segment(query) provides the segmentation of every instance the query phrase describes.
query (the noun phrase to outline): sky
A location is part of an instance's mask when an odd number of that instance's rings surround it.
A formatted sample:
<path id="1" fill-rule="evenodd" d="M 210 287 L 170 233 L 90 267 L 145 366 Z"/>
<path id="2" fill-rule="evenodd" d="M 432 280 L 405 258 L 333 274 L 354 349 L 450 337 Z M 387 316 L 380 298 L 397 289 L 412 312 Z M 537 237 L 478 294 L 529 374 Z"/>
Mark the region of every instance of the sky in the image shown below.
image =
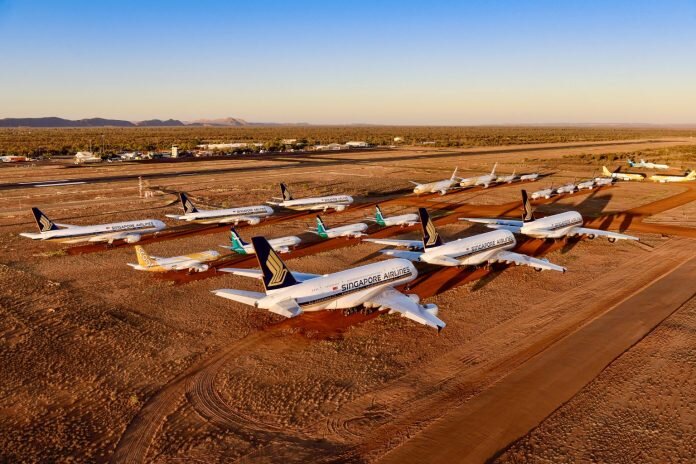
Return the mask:
<path id="1" fill-rule="evenodd" d="M 0 0 L 0 117 L 59 116 L 69 118 L 101 117 L 137 120 L 156 118 L 196 119 L 201 118 L 236 117 L 256 122 L 280 122 L 456 125 L 542 123 L 696 123 L 696 1 L 496 0 L 464 1 L 262 1 Z"/>

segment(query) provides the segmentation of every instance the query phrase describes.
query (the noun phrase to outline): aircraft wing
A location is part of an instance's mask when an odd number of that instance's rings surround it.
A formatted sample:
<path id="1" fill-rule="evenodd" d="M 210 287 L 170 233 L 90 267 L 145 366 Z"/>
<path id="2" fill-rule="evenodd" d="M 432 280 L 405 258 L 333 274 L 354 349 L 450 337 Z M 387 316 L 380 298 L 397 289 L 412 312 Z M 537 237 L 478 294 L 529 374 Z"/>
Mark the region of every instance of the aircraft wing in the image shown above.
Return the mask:
<path id="1" fill-rule="evenodd" d="M 263 293 L 248 291 L 233 289 L 218 289 L 211 292 L 218 296 L 235 301 L 252 306 L 255 306 L 256 302 L 260 299 L 265 297 L 266 295 Z"/>
<path id="2" fill-rule="evenodd" d="M 586 235 L 603 236 L 611 239 L 618 240 L 634 240 L 638 241 L 640 239 L 638 237 L 622 234 L 604 230 L 598 229 L 594 229 L 581 227 L 577 227 L 572 229 L 571 233 L 581 235 Z"/>
<path id="3" fill-rule="evenodd" d="M 319 204 L 313 205 L 307 209 L 314 211 L 319 211 L 319 210 L 323 211 L 330 208 L 334 209 L 341 208 L 345 208 L 348 206 L 344 204 L 333 204 L 327 203 L 325 204 Z"/>
<path id="4" fill-rule="evenodd" d="M 423 242 L 420 240 L 410 240 L 388 239 L 369 239 L 363 239 L 363 241 L 368 242 L 391 246 L 402 247 L 413 249 L 423 249 Z"/>
<path id="5" fill-rule="evenodd" d="M 280 301 L 272 305 L 267 309 L 271 312 L 275 313 L 288 318 L 295 317 L 301 314 L 302 310 L 294 298 L 289 299 Z"/>
<path id="6" fill-rule="evenodd" d="M 217 269 L 222 272 L 226 272 L 246 277 L 261 279 L 263 275 L 262 271 L 258 269 L 227 268 L 226 268 Z M 292 271 L 292 275 L 296 278 L 295 279 L 301 282 L 319 277 L 321 276 L 317 274 L 305 273 Z"/>
<path id="7" fill-rule="evenodd" d="M 390 249 L 385 250 L 380 250 L 380 254 L 381 253 L 388 256 L 393 256 L 391 257 L 406 259 L 412 261 L 419 261 L 422 254 L 421 252 L 400 250 Z"/>
<path id="8" fill-rule="evenodd" d="M 475 223 L 487 224 L 500 225 L 512 226 L 520 228 L 523 226 L 523 221 L 506 219 L 482 218 L 459 218 L 459 220 L 464 221 Z"/>
<path id="9" fill-rule="evenodd" d="M 443 329 L 446 325 L 443 321 L 436 317 L 437 311 L 437 307 L 435 306 L 429 309 L 422 306 L 414 300 L 392 288 L 388 286 L 385 290 L 374 295 L 370 299 L 370 303 L 382 306 L 390 309 L 401 314 L 402 316 L 424 325 L 435 328 L 439 331 Z"/>
<path id="10" fill-rule="evenodd" d="M 511 262 L 517 265 L 524 265 L 532 267 L 536 269 L 545 270 L 553 270 L 561 272 L 565 272 L 567 268 L 553 264 L 546 260 L 532 257 L 527 255 L 506 251 L 501 251 L 488 260 L 491 262 Z"/>
<path id="11" fill-rule="evenodd" d="M 229 216 L 227 217 L 215 218 L 217 223 L 222 224 L 227 224 L 234 223 L 236 224 L 240 222 L 247 222 L 251 224 L 258 224 L 261 219 L 256 216 Z"/>

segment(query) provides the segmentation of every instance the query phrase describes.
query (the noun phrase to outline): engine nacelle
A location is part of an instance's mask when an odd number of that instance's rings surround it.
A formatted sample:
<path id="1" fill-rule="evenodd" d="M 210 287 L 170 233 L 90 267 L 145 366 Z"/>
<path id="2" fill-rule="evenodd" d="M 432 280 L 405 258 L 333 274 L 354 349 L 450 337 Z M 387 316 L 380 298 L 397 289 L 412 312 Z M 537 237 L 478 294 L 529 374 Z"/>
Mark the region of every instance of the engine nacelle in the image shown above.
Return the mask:
<path id="1" fill-rule="evenodd" d="M 427 304 L 422 306 L 423 310 L 431 314 L 432 315 L 437 316 L 439 309 L 439 307 L 435 304 Z"/>
<path id="2" fill-rule="evenodd" d="M 334 210 L 338 212 L 344 211 L 346 207 L 345 205 L 339 205 L 334 208 Z"/>
<path id="3" fill-rule="evenodd" d="M 408 294 L 407 296 L 413 301 L 416 303 L 418 303 L 420 302 L 420 298 L 419 295 L 415 294 Z"/>
<path id="4" fill-rule="evenodd" d="M 261 219 L 257 217 L 252 217 L 246 220 L 246 222 L 250 225 L 258 225 L 261 221 Z"/>
<path id="5" fill-rule="evenodd" d="M 587 235 L 588 239 L 593 240 L 594 240 L 596 236 L 594 235 L 596 234 L 591 234 Z"/>
<path id="6" fill-rule="evenodd" d="M 141 235 L 139 234 L 129 234 L 125 236 L 124 241 L 129 244 L 139 242 L 141 239 Z"/>
<path id="7" fill-rule="evenodd" d="M 209 265 L 205 264 L 201 264 L 193 267 L 189 269 L 189 272 L 204 272 L 208 270 L 209 269 Z"/>

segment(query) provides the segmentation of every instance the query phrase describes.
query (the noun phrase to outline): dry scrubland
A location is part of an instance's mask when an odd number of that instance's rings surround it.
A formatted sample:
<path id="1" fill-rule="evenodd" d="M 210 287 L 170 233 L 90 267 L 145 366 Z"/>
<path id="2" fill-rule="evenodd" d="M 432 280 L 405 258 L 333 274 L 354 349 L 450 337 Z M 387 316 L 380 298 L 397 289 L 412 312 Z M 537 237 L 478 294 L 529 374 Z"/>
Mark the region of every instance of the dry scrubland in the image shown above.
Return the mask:
<path id="1" fill-rule="evenodd" d="M 173 145 L 178 145 L 182 150 L 190 149 L 201 143 L 242 142 L 258 142 L 277 147 L 282 139 L 296 139 L 310 144 L 343 143 L 352 140 L 362 140 L 377 145 L 392 145 L 394 137 L 403 137 L 405 145 L 428 143 L 429 147 L 435 146 L 450 147 L 465 147 L 589 141 L 603 141 L 665 137 L 683 138 L 696 136 L 696 130 L 687 129 L 633 128 L 610 127 L 602 128 L 562 127 L 423 127 L 395 126 L 356 126 L 352 127 L 322 126 L 270 126 L 266 127 L 232 127 L 100 128 L 44 129 L 34 128 L 0 129 L 0 154 L 57 155 L 71 155 L 90 146 L 101 147 L 103 137 L 105 152 L 110 153 L 133 150 L 148 151 L 161 149 L 168 150 Z"/>
<path id="2" fill-rule="evenodd" d="M 84 462 L 128 458 L 168 462 L 175 459 L 226 462 L 246 455 L 250 461 L 375 460 L 450 409 L 481 393 L 523 362 L 531 340 L 567 330 L 582 319 L 588 289 L 616 269 L 633 269 L 623 274 L 629 283 L 641 276 L 640 264 L 672 239 L 655 233 L 640 232 L 643 245 L 596 240 L 570 243 L 546 255 L 551 261 L 569 267 L 566 275 L 522 268 L 502 269 L 427 299 L 439 305 L 447 327 L 438 338 L 433 331 L 401 318 L 384 315 L 313 314 L 289 321 L 212 295 L 209 290 L 225 287 L 259 290 L 258 282 L 229 275 L 218 275 L 180 285 L 125 267 L 136 259 L 131 246 L 82 255 L 67 255 L 61 245 L 28 241 L 15 234 L 34 226 L 27 214 L 29 203 L 44 206 L 54 218 L 83 223 L 153 217 L 180 211 L 171 191 L 186 190 L 202 205 L 220 206 L 256 203 L 277 195 L 277 181 L 286 180 L 298 195 L 337 192 L 387 199 L 402 196 L 408 180 L 435 180 L 458 164 L 463 172 L 481 174 L 496 160 L 501 172 L 543 170 L 552 176 L 527 187 L 532 189 L 592 174 L 595 167 L 579 157 L 671 146 L 658 143 L 517 153 L 464 155 L 445 151 L 404 150 L 262 161 L 269 171 L 221 172 L 228 166 L 260 167 L 241 160 L 196 163 L 195 169 L 216 169 L 206 174 L 149 180 L 149 186 L 160 193 L 150 200 L 138 200 L 136 181 L 3 191 L 11 200 L 0 207 L 0 279 L 4 284 L 0 293 L 0 361 L 4 367 L 0 388 L 0 460 L 62 461 L 67 455 Z M 627 445 L 645 454 L 656 440 L 662 440 L 650 458 L 657 462 L 694 452 L 686 447 L 670 449 L 693 435 L 693 323 L 693 300 L 652 334 L 618 359 L 586 389 L 498 459 L 512 462 L 602 460 L 611 462 Z M 542 212 L 558 211 L 562 205 L 573 205 L 589 216 L 622 211 L 683 192 L 683 186 L 624 184 L 589 195 L 576 195 L 539 207 Z M 371 244 L 350 245 L 338 239 L 336 248 L 288 261 L 291 269 L 324 274 L 374 260 L 379 247 Z M 433 209 L 465 203 L 484 206 L 518 201 L 518 185 L 417 199 Z M 25 180 L 144 171 L 153 167 L 122 165 L 94 168 L 62 169 L 51 166 L 0 169 L 0 184 L 20 172 Z M 217 232 L 148 244 L 150 253 L 165 256 L 213 248 L 228 241 L 223 227 Z M 313 223 L 311 215 L 274 226 L 262 225 L 241 229 L 242 236 L 301 234 Z M 371 207 L 326 215 L 328 224 L 355 222 L 374 212 Z M 482 230 L 459 222 L 439 227 L 446 240 Z M 411 211 L 414 204 L 401 200 L 385 204 L 387 214 Z M 577 295 L 570 306 L 556 307 L 553 302 L 566 294 Z M 613 448 L 611 437 L 618 434 L 622 447 Z M 623 288 L 617 285 L 605 291 L 620 294 Z"/>

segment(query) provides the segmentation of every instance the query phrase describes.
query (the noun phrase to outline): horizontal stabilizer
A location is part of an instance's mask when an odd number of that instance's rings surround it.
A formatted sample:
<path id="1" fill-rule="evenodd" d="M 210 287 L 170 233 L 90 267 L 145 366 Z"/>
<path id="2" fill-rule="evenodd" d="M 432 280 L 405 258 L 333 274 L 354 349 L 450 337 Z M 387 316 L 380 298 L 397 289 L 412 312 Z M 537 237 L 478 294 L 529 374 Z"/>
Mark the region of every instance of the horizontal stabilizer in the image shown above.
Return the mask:
<path id="1" fill-rule="evenodd" d="M 288 299 L 272 304 L 268 309 L 269 311 L 274 313 L 288 318 L 295 317 L 301 314 L 302 310 L 294 299 Z"/>
<path id="2" fill-rule="evenodd" d="M 256 302 L 266 296 L 264 293 L 248 291 L 233 289 L 219 289 L 212 291 L 215 295 L 251 306 L 256 306 Z"/>
<path id="3" fill-rule="evenodd" d="M 246 277 L 261 279 L 263 275 L 262 271 L 258 269 L 227 268 L 226 268 L 219 268 L 218 271 L 230 273 Z M 304 273 L 292 271 L 292 275 L 294 276 L 297 281 L 301 282 L 315 278 L 320 277 L 318 274 Z"/>

